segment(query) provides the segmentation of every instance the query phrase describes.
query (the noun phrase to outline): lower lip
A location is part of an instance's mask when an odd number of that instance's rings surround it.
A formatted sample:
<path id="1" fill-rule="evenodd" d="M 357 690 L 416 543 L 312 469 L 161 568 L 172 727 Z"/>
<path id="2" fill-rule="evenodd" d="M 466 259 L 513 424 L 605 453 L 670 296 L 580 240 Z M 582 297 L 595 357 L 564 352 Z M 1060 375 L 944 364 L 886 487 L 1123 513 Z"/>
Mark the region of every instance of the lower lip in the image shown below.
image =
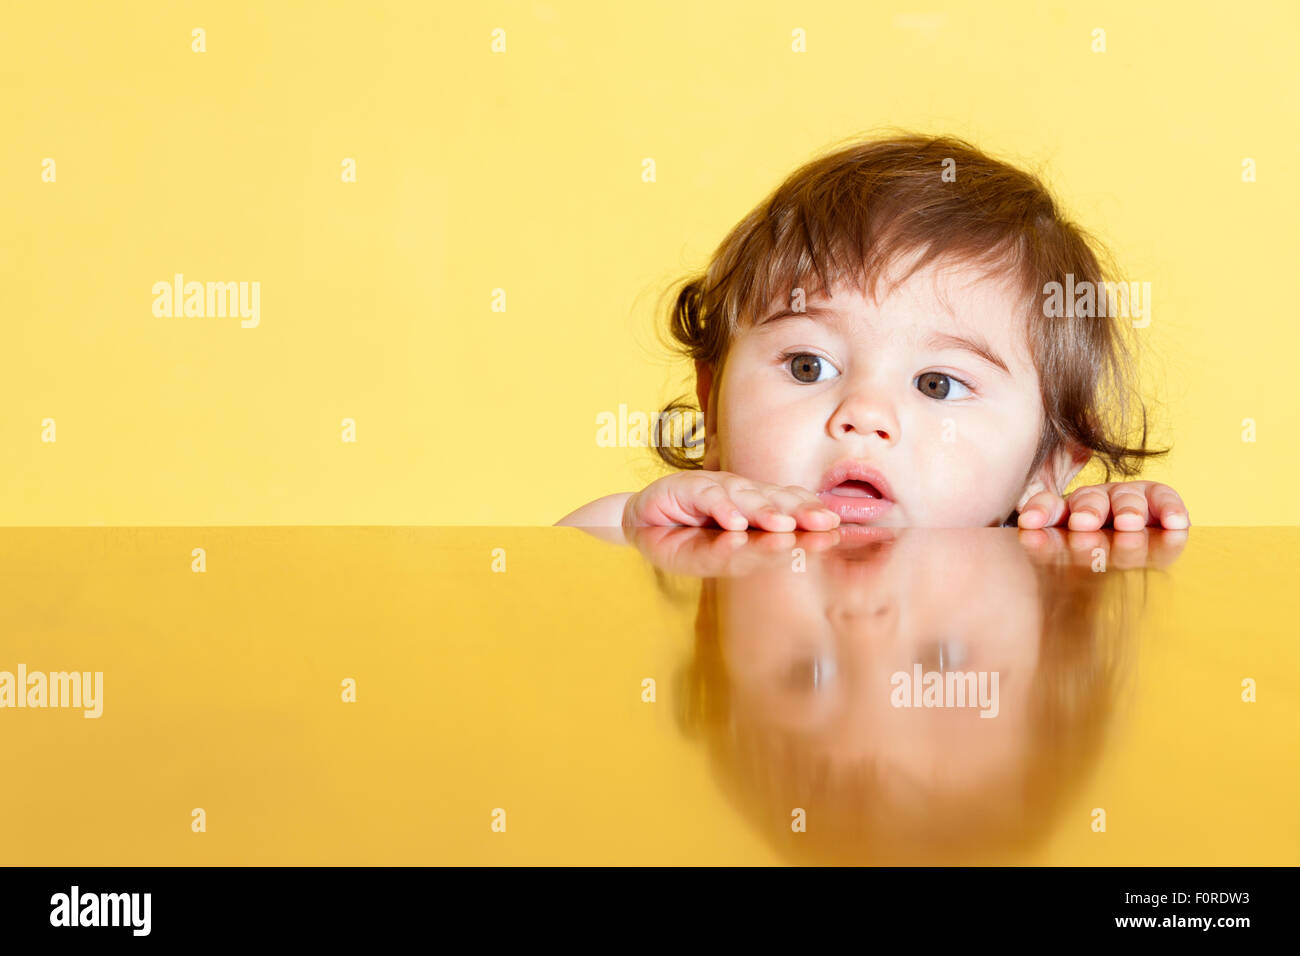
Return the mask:
<path id="1" fill-rule="evenodd" d="M 825 506 L 839 515 L 842 522 L 865 523 L 876 520 L 888 513 L 893 506 L 893 502 L 887 499 L 840 495 L 830 491 L 821 492 L 818 496 Z"/>

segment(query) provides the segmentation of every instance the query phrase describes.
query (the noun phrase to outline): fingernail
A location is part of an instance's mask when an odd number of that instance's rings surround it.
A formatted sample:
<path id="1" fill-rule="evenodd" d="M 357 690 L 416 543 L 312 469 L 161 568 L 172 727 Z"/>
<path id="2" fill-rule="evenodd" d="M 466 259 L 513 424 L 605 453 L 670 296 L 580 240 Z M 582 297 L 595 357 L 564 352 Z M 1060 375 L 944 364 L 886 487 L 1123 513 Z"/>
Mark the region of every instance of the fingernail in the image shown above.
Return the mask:
<path id="1" fill-rule="evenodd" d="M 1180 512 L 1174 512 L 1166 515 L 1163 519 L 1163 523 L 1166 528 L 1177 530 L 1187 528 L 1189 523 L 1187 515 Z"/>
<path id="2" fill-rule="evenodd" d="M 1070 515 L 1068 524 L 1073 529 L 1076 523 L 1075 518 L 1083 519 L 1083 522 L 1090 524 L 1094 522 L 1100 524 L 1101 520 L 1100 515 L 1096 512 L 1090 509 L 1084 508 L 1080 508 L 1073 511 Z"/>
<path id="3" fill-rule="evenodd" d="M 1116 511 L 1114 521 L 1116 528 L 1120 528 L 1121 524 L 1128 526 L 1120 530 L 1137 530 L 1145 526 L 1145 521 L 1139 511 L 1129 508 L 1125 508 Z"/>

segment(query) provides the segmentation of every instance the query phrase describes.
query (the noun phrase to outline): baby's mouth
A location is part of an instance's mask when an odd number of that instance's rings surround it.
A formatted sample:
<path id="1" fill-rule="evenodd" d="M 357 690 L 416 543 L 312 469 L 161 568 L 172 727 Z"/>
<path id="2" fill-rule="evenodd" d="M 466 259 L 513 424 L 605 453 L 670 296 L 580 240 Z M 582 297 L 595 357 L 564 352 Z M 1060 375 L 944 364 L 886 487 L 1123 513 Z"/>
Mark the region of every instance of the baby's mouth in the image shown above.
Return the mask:
<path id="1" fill-rule="evenodd" d="M 845 497 L 882 498 L 881 493 L 869 482 L 858 480 L 848 480 L 830 489 L 830 493 Z"/>

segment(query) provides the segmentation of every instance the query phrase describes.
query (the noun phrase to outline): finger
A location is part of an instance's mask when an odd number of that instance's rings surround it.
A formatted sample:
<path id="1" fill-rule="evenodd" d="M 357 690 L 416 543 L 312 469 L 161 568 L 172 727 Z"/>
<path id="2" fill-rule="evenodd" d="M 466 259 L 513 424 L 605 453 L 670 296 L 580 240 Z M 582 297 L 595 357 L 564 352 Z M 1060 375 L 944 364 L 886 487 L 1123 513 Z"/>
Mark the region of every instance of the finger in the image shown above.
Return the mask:
<path id="1" fill-rule="evenodd" d="M 675 572 L 699 576 L 715 577 L 725 575 L 734 563 L 735 557 L 743 548 L 747 536 L 744 531 L 728 530 L 716 531 L 710 528 L 681 528 L 682 536 L 677 543 L 678 549 L 674 568 Z"/>
<path id="2" fill-rule="evenodd" d="M 788 511 L 795 516 L 800 527 L 809 530 L 828 530 L 838 526 L 841 522 L 840 516 L 828 507 L 816 494 L 800 486 L 792 485 L 779 488 L 773 488 L 769 494 L 778 496 L 779 502 L 788 503 Z"/>
<path id="3" fill-rule="evenodd" d="M 1118 531 L 1140 531 L 1148 525 L 1148 497 L 1142 490 L 1126 483 L 1116 483 L 1110 491 L 1110 507 L 1113 517 L 1113 526 Z"/>
<path id="4" fill-rule="evenodd" d="M 784 531 L 801 527 L 807 530 L 828 530 L 840 524 L 839 515 L 824 506 L 823 502 L 805 489 L 795 486 L 782 487 L 760 483 L 756 483 L 753 490 L 766 497 L 768 505 L 781 515 L 789 515 L 794 521 L 794 525 L 788 529 L 782 523 L 775 526 L 762 522 L 763 511 L 759 512 L 760 522 L 765 530 Z"/>
<path id="5" fill-rule="evenodd" d="M 793 550 L 797 547 L 809 553 L 825 550 L 834 546 L 839 536 L 839 529 L 834 529 L 829 532 L 798 530 L 791 532 L 766 532 L 759 534 L 747 533 L 747 541 L 743 551 L 762 555 L 768 565 L 775 567 L 789 566 Z"/>
<path id="6" fill-rule="evenodd" d="M 696 494 L 694 501 L 696 511 L 700 512 L 702 517 L 711 517 L 722 528 L 727 530 L 742 531 L 750 525 L 746 515 L 735 503 L 724 487 L 719 484 L 712 484 L 704 490 Z"/>
<path id="7" fill-rule="evenodd" d="M 1075 531 L 1090 531 L 1100 529 L 1110 515 L 1110 501 L 1108 493 L 1108 486 L 1089 486 L 1075 490 L 1065 501 L 1069 510 L 1068 527 Z"/>
<path id="8" fill-rule="evenodd" d="M 1120 570 L 1126 570 L 1146 567 L 1148 559 L 1149 534 L 1144 527 L 1135 531 L 1117 529 L 1112 537 L 1111 546 L 1110 567 Z"/>
<path id="9" fill-rule="evenodd" d="M 842 539 L 840 528 L 836 527 L 825 531 L 801 531 L 797 533 L 797 546 L 802 548 L 808 553 L 820 552 L 830 550 L 836 547 Z"/>
<path id="10" fill-rule="evenodd" d="M 754 540 L 754 549 L 767 558 L 777 555 L 782 562 L 788 561 L 788 557 L 796 546 L 798 538 L 796 532 L 777 532 L 751 536 Z"/>
<path id="11" fill-rule="evenodd" d="M 731 492 L 731 499 L 747 518 L 750 525 L 762 530 L 783 532 L 792 531 L 797 527 L 796 519 L 791 515 L 782 511 L 767 495 L 758 489 L 753 487 L 736 489 Z"/>
<path id="12" fill-rule="evenodd" d="M 784 513 L 795 515 L 810 502 L 808 497 L 795 487 L 782 487 L 771 485 L 759 485 L 757 489 L 765 495 L 770 503 Z M 817 500 L 816 505 L 825 508 L 824 504 Z"/>
<path id="13" fill-rule="evenodd" d="M 1181 530 L 1190 527 L 1190 520 L 1186 507 L 1178 493 L 1171 486 L 1152 482 L 1146 490 L 1146 499 L 1150 506 L 1150 513 L 1154 524 L 1170 530 Z"/>
<path id="14" fill-rule="evenodd" d="M 1080 531 L 1070 530 L 1066 536 L 1066 545 L 1068 552 L 1070 564 L 1077 567 L 1092 567 L 1097 556 L 1096 551 L 1101 548 L 1104 559 L 1107 543 L 1107 538 L 1105 533 L 1099 530 L 1088 530 Z"/>
<path id="15" fill-rule="evenodd" d="M 634 529 L 632 535 L 634 544 L 655 566 L 669 573 L 700 577 L 729 577 L 749 573 L 760 556 L 747 544 L 761 538 L 776 537 L 767 535 L 749 535 L 743 531 L 719 531 L 709 528 L 674 526 L 648 526 Z"/>
<path id="16" fill-rule="evenodd" d="M 1019 532 L 1018 539 L 1035 563 L 1046 565 L 1065 563 L 1068 559 L 1064 533 L 1058 528 L 1051 527 L 1040 529 L 1024 529 Z"/>
<path id="17" fill-rule="evenodd" d="M 836 513 L 819 504 L 806 504 L 799 505 L 794 514 L 799 527 L 809 531 L 827 531 L 837 529 L 841 521 L 840 516 Z"/>
<path id="18" fill-rule="evenodd" d="M 1030 497 L 1020 511 L 1017 523 L 1021 529 L 1038 529 L 1055 526 L 1067 512 L 1065 500 L 1049 490 L 1044 490 Z"/>
<path id="19" fill-rule="evenodd" d="M 717 540 L 733 536 L 744 539 L 744 532 L 714 532 L 700 527 L 651 525 L 633 528 L 630 536 L 635 547 L 657 567 L 669 573 L 711 576 L 719 565 L 720 559 L 713 550 Z"/>
<path id="20" fill-rule="evenodd" d="M 1188 530 L 1161 530 L 1154 529 L 1150 532 L 1149 551 L 1149 565 L 1158 568 L 1165 568 L 1172 564 L 1180 555 L 1186 545 L 1189 535 Z"/>
<path id="21" fill-rule="evenodd" d="M 813 532 L 809 531 L 744 533 L 746 540 L 743 546 L 734 550 L 724 572 L 728 576 L 742 576 L 761 570 L 788 570 L 791 565 L 791 557 L 795 548 L 801 548 L 808 554 L 832 548 L 838 543 L 840 533 L 837 528 L 827 532 Z"/>

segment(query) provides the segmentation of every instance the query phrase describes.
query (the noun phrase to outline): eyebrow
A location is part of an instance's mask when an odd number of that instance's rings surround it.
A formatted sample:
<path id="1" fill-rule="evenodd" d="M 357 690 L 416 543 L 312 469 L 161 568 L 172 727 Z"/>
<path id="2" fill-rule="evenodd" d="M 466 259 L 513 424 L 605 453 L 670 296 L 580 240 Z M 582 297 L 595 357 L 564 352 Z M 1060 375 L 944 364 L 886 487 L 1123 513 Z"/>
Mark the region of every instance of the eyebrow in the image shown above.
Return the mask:
<path id="1" fill-rule="evenodd" d="M 931 350 L 957 350 L 969 352 L 1007 375 L 1011 374 L 1008 365 L 988 343 L 981 338 L 958 335 L 935 331 L 924 343 L 925 347 Z M 841 318 L 836 311 L 823 308 L 810 306 L 803 311 L 784 309 L 770 315 L 759 322 L 756 329 L 789 318 L 807 318 L 816 319 L 825 317 L 837 321 Z"/>
<path id="2" fill-rule="evenodd" d="M 1001 358 L 983 339 L 973 338 L 936 332 L 925 343 L 926 347 L 933 350 L 945 350 L 952 349 L 970 352 L 989 364 L 999 369 L 1005 374 L 1011 374 L 1007 365 Z"/>
<path id="3" fill-rule="evenodd" d="M 793 317 L 798 318 L 814 318 L 829 317 L 833 319 L 839 319 L 838 313 L 832 310 L 814 306 L 810 306 L 802 311 L 797 311 L 790 309 L 783 309 L 761 320 L 755 327 L 761 327 L 780 320 Z"/>

